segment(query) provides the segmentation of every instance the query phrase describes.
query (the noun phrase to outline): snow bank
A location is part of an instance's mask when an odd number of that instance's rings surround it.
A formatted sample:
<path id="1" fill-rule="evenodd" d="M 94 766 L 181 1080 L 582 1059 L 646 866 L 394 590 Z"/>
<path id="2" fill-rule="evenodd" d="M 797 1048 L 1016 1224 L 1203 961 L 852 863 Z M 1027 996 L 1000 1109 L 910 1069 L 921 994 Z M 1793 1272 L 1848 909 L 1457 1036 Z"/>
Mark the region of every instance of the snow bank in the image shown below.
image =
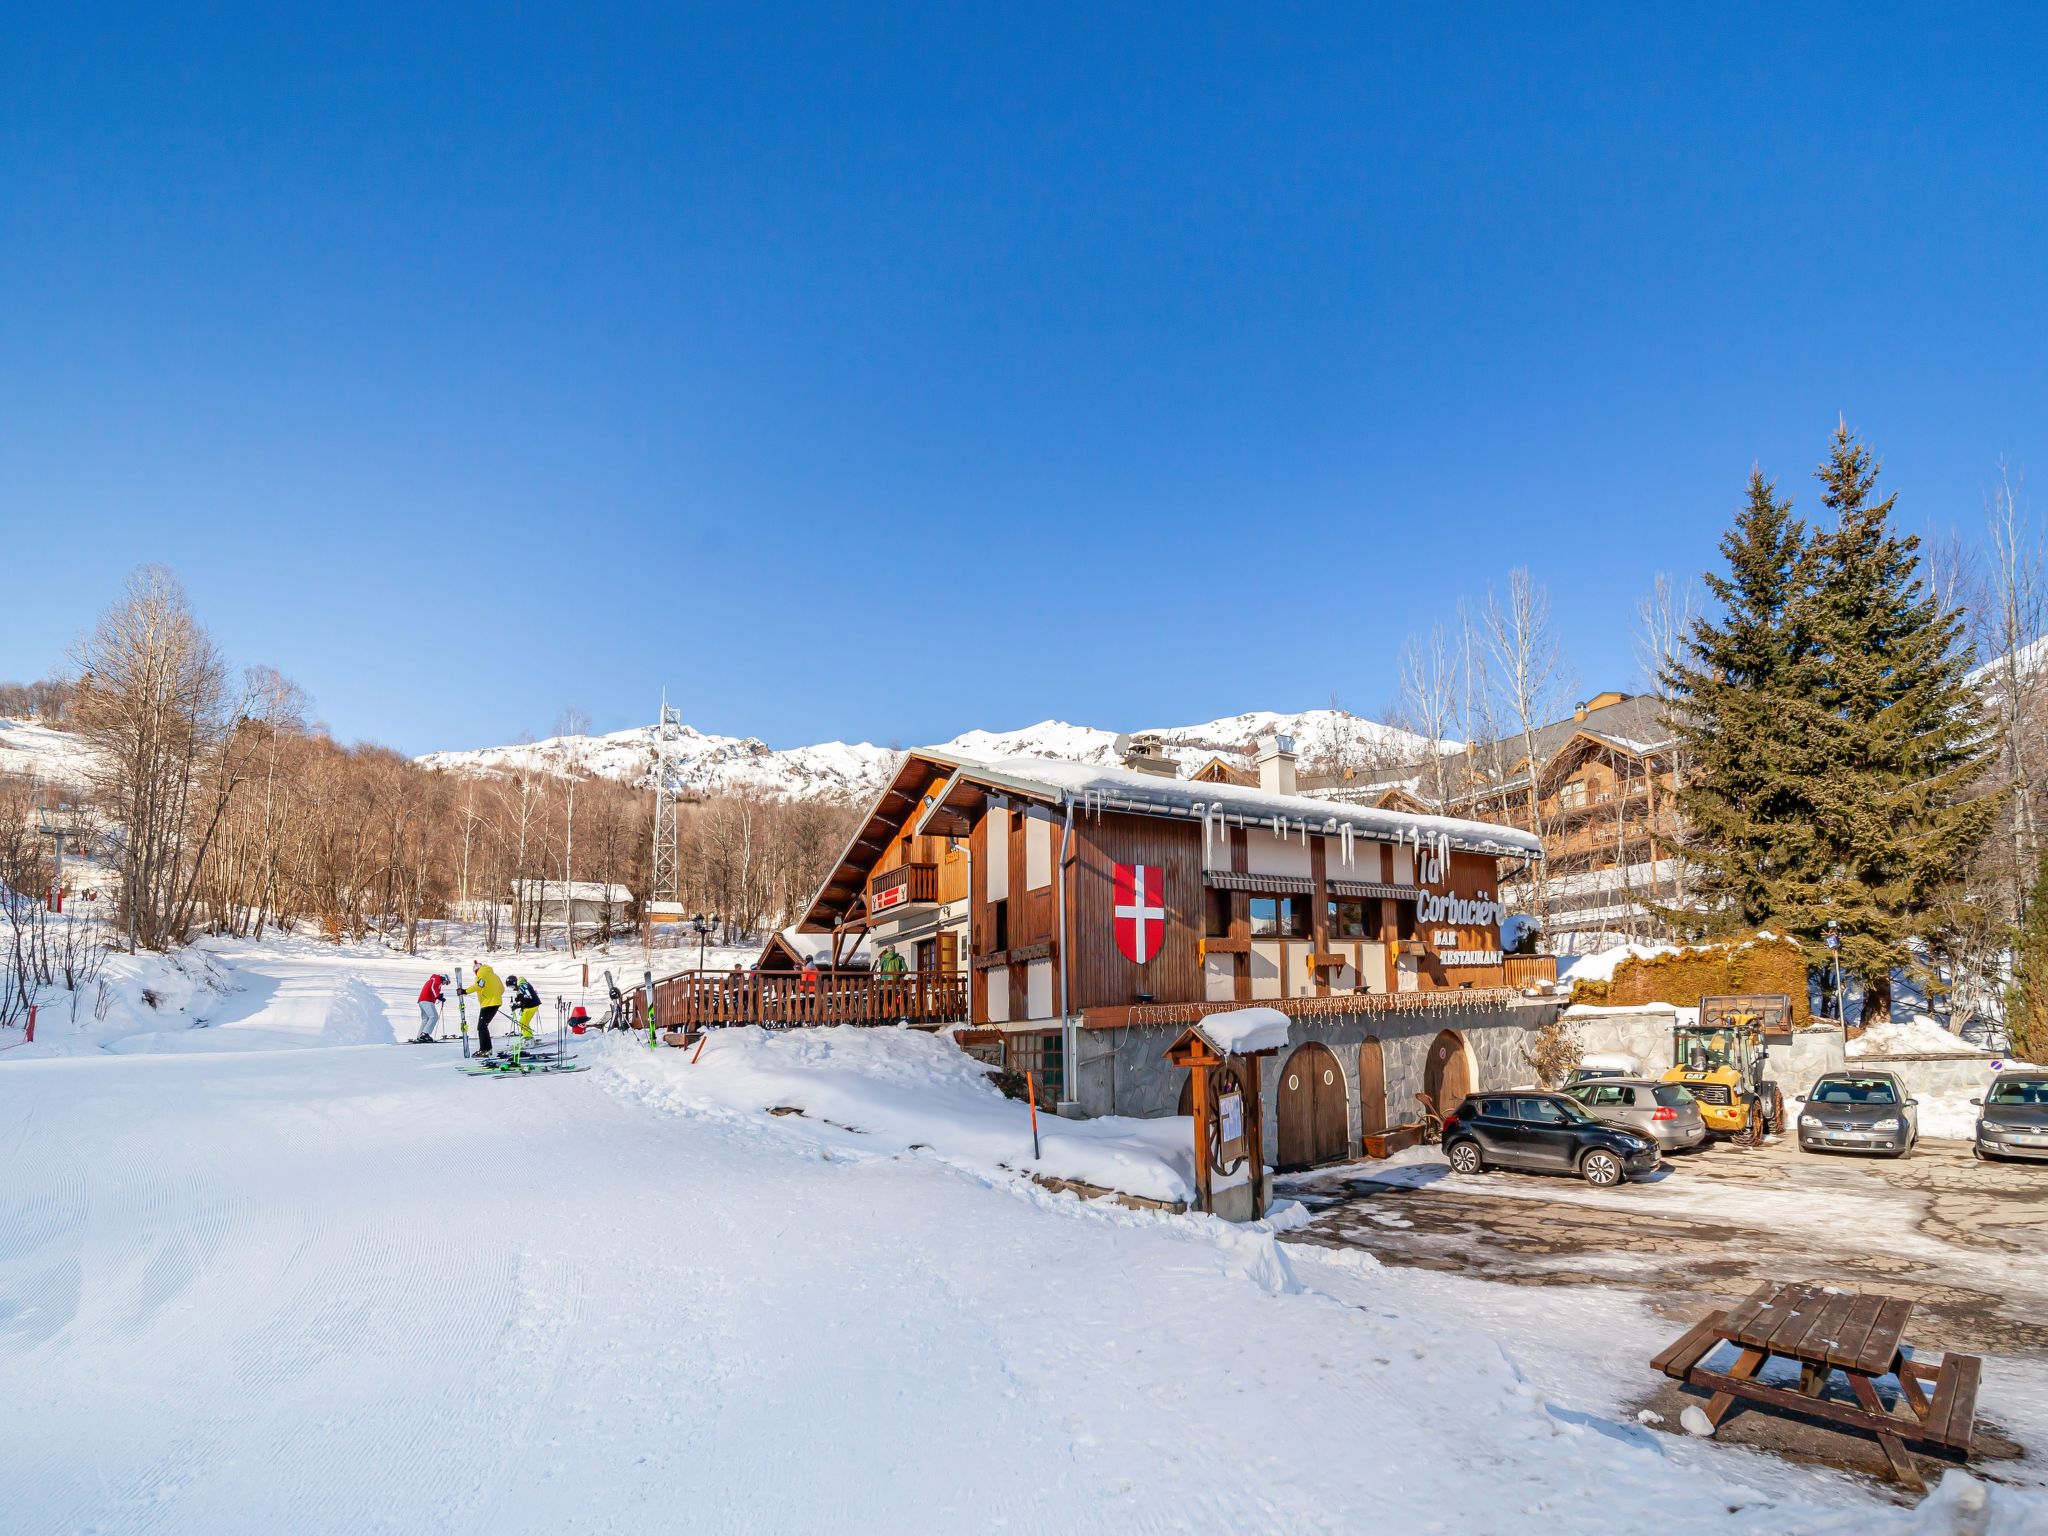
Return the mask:
<path id="1" fill-rule="evenodd" d="M 1874 1024 L 1845 1046 L 1847 1056 L 1935 1055 L 1980 1056 L 1989 1054 L 1949 1031 L 1934 1019 L 1923 1014 Z"/>
<path id="2" fill-rule="evenodd" d="M 1631 958 L 1647 960 L 1679 952 L 1676 946 L 1624 944 L 1586 955 L 1561 957 L 1559 965 L 1559 982 L 1566 984 L 1578 981 L 1611 982 L 1615 971 L 1623 962 Z"/>
<path id="3" fill-rule="evenodd" d="M 1201 1020 L 1196 1027 L 1211 1046 L 1226 1056 L 1283 1048 L 1289 1039 L 1290 1022 L 1287 1016 L 1272 1008 L 1252 1007 L 1211 1015 Z"/>
<path id="4" fill-rule="evenodd" d="M 948 1037 L 902 1027 L 841 1026 L 785 1032 L 746 1028 L 713 1031 L 699 1054 L 611 1038 L 593 1050 L 595 1066 L 626 1091 L 683 1112 L 742 1117 L 757 1123 L 765 1111 L 798 1111 L 778 1118 L 784 1129 L 840 1148 L 885 1151 L 925 1148 L 945 1159 L 993 1176 L 1023 1171 L 1098 1185 L 1149 1199 L 1185 1202 L 1193 1197 L 1192 1125 L 1188 1117 L 1064 1119 L 1042 1112 L 1038 1116 L 1039 1156 L 1033 1159 L 1030 1109 L 996 1090 L 984 1064 L 965 1054 Z"/>

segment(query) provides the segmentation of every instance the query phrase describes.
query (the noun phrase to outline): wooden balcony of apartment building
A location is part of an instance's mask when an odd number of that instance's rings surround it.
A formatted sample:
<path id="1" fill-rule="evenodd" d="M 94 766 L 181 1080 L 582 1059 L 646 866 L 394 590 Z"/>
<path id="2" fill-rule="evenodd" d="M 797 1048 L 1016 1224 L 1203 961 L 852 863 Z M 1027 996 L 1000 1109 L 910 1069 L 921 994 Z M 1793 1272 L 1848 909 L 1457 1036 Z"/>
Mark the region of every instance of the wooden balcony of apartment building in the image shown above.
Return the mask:
<path id="1" fill-rule="evenodd" d="M 936 864 L 925 862 L 909 862 L 875 875 L 871 883 L 871 909 L 938 900 L 938 869 Z M 888 895 L 901 889 L 902 895 Z"/>
<path id="2" fill-rule="evenodd" d="M 960 973 L 843 971 L 820 970 L 812 972 L 693 971 L 676 974 L 653 982 L 654 1027 L 692 1031 L 709 1026 L 764 1025 L 778 1027 L 843 1024 L 940 1024 L 967 1020 L 967 977 Z M 639 988 L 631 996 L 632 1016 L 641 1028 L 647 1025 L 647 989 Z"/>
<path id="3" fill-rule="evenodd" d="M 1518 989 L 1555 984 L 1557 977 L 1557 957 L 1549 955 L 1532 955 L 1508 954 L 1503 957 L 1504 985 Z"/>

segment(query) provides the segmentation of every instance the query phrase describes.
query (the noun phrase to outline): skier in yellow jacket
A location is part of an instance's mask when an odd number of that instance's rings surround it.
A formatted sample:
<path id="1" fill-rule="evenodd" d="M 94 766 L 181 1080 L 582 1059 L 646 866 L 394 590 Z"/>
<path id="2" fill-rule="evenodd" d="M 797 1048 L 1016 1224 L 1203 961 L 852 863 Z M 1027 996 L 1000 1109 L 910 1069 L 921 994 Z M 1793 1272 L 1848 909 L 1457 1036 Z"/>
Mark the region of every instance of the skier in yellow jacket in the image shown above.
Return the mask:
<path id="1" fill-rule="evenodd" d="M 478 1024 L 478 1055 L 487 1057 L 491 1051 L 489 1024 L 504 1002 L 504 985 L 493 969 L 487 963 L 477 962 L 474 966 L 475 984 L 462 991 L 477 996 L 479 1003 Z"/>

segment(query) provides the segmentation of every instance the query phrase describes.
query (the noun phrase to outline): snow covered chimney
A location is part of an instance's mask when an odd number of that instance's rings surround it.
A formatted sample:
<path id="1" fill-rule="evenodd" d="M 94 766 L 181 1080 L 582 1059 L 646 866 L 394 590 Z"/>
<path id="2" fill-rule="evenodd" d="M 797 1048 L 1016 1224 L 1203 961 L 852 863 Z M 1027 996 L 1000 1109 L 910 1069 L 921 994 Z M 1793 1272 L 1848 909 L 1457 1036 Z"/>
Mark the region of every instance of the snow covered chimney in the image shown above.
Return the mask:
<path id="1" fill-rule="evenodd" d="M 1290 736 L 1277 734 L 1261 737 L 1258 742 L 1256 759 L 1261 790 L 1290 796 L 1296 793 L 1296 760 L 1293 740 Z"/>
<path id="2" fill-rule="evenodd" d="M 1178 766 L 1166 752 L 1164 742 L 1156 732 L 1118 735 L 1115 747 L 1121 766 L 1129 770 L 1170 778 L 1178 778 Z"/>

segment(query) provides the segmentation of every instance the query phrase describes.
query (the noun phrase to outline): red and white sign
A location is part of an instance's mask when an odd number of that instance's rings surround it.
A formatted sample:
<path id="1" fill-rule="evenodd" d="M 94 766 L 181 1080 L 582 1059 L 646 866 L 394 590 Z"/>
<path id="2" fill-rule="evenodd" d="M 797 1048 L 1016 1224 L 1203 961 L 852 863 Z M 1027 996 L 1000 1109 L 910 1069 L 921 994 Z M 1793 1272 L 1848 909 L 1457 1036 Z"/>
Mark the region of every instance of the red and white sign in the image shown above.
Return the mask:
<path id="1" fill-rule="evenodd" d="M 1114 936 L 1119 951 L 1135 964 L 1145 964 L 1157 954 L 1163 943 L 1166 921 L 1163 899 L 1163 869 L 1158 866 L 1116 864 L 1114 874 Z"/>
<path id="2" fill-rule="evenodd" d="M 907 884 L 898 884 L 893 886 L 875 891 L 871 903 L 871 910 L 877 911 L 886 910 L 902 903 L 907 893 Z"/>

